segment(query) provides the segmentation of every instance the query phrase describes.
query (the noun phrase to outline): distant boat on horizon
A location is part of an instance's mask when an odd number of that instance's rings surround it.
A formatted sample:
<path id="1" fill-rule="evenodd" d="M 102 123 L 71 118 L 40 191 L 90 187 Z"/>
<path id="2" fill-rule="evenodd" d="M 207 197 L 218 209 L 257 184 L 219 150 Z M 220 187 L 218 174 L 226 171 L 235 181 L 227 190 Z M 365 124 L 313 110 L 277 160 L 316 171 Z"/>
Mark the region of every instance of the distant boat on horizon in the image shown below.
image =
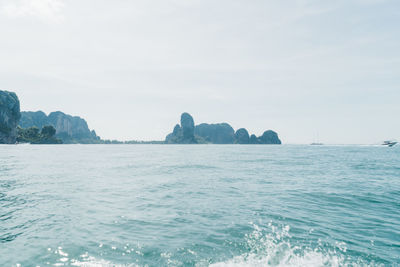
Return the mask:
<path id="1" fill-rule="evenodd" d="M 398 143 L 395 141 L 384 141 L 382 145 L 390 147 L 392 147 Z"/>
<path id="2" fill-rule="evenodd" d="M 325 145 L 321 142 L 319 141 L 321 141 L 319 137 L 319 132 L 316 132 L 315 137 L 314 139 L 313 137 L 313 142 L 309 145 L 318 146 Z"/>

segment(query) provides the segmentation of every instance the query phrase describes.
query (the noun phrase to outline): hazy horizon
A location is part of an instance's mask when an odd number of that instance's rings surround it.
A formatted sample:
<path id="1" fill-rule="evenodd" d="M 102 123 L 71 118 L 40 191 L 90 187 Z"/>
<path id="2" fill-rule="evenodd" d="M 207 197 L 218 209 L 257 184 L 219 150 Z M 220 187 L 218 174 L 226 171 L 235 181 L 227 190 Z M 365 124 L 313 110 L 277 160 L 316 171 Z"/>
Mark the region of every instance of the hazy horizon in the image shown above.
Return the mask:
<path id="1" fill-rule="evenodd" d="M 17 0 L 0 0 L 0 90 L 15 91 L 20 98 L 22 111 L 59 111 L 84 118 L 102 139 L 135 140 L 163 140 L 179 121 L 181 112 L 189 112 L 194 118 L 196 124 L 226 122 L 236 130 L 242 127 L 257 135 L 268 129 L 276 131 L 284 144 L 320 142 L 334 144 L 375 144 L 387 139 L 400 139 L 400 123 L 392 122 L 400 112 L 400 50 L 400 2 L 392 0 L 341 0 L 333 2 L 308 0 L 286 1 L 194 1 L 175 0 L 135 1 Z"/>

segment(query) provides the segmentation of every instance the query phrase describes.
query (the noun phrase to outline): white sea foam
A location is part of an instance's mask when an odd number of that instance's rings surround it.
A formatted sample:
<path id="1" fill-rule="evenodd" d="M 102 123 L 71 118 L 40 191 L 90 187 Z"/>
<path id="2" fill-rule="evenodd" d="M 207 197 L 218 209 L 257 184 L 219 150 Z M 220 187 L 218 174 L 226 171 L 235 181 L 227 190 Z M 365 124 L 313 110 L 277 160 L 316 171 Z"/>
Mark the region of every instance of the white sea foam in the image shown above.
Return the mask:
<path id="1" fill-rule="evenodd" d="M 368 264 L 359 260 L 349 260 L 345 255 L 346 249 L 346 244 L 342 242 L 338 243 L 338 247 L 328 251 L 321 248 L 313 248 L 300 246 L 291 244 L 291 237 L 289 233 L 290 227 L 286 226 L 279 228 L 270 223 L 269 226 L 270 231 L 267 233 L 258 226 L 253 224 L 254 231 L 246 237 L 250 251 L 244 254 L 222 262 L 211 264 L 210 267 L 267 267 L 272 266 L 276 267 L 307 266 L 326 266 L 333 267 L 346 266 L 350 267 L 363 266 L 382 266 L 380 265 Z"/>
<path id="2" fill-rule="evenodd" d="M 261 227 L 252 223 L 254 229 L 250 234 L 246 235 L 246 241 L 249 252 L 232 258 L 222 262 L 215 263 L 210 265 L 204 261 L 199 262 L 196 266 L 201 267 L 207 266 L 214 267 L 299 267 L 297 266 L 318 267 L 356 267 L 361 266 L 365 267 L 374 266 L 384 266 L 371 263 L 367 263 L 361 260 L 352 259 L 346 255 L 347 249 L 346 243 L 342 242 L 337 242 L 335 247 L 328 249 L 324 248 L 322 241 L 319 241 L 314 248 L 307 246 L 300 245 L 290 236 L 290 226 L 277 226 L 270 222 L 267 227 Z M 79 259 L 67 259 L 68 254 L 62 251 L 62 248 L 58 248 L 57 253 L 63 256 L 55 266 L 63 266 L 68 265 L 72 266 L 85 267 L 138 267 L 141 265 L 133 264 L 116 264 L 106 260 L 97 258 L 90 256 L 87 252 L 79 256 Z M 173 258 L 173 254 L 165 252 L 159 255 L 166 260 L 166 266 L 181 266 L 182 263 Z M 196 251 L 187 250 L 191 255 L 196 255 Z M 129 249 L 126 245 L 123 249 Z"/>
<path id="3" fill-rule="evenodd" d="M 134 264 L 130 264 L 126 265 L 122 264 L 116 264 L 109 261 L 107 261 L 103 259 L 96 259 L 95 257 L 89 256 L 86 255 L 83 259 L 79 260 L 72 260 L 70 264 L 71 266 L 88 267 L 138 267 L 138 265 Z"/>

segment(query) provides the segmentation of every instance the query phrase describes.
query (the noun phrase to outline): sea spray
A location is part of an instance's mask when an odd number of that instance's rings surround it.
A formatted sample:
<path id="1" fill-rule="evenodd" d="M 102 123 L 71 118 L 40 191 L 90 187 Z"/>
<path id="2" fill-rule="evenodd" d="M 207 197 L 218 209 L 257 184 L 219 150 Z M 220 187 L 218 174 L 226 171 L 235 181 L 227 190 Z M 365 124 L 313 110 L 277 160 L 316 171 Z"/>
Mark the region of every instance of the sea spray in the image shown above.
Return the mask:
<path id="1" fill-rule="evenodd" d="M 293 244 L 292 238 L 290 234 L 290 225 L 285 225 L 279 226 L 271 222 L 264 228 L 252 223 L 254 230 L 245 236 L 249 251 L 226 261 L 212 264 L 209 267 L 267 267 L 271 266 L 280 267 L 286 267 L 311 266 L 322 267 L 326 266 L 333 267 L 346 266 L 350 267 L 363 266 L 384 266 L 381 264 L 367 263 L 360 259 L 355 259 L 347 258 L 342 252 L 347 251 L 344 242 L 336 243 L 340 246 L 330 249 L 326 249 L 319 239 L 319 246 L 313 248 L 305 245 Z"/>

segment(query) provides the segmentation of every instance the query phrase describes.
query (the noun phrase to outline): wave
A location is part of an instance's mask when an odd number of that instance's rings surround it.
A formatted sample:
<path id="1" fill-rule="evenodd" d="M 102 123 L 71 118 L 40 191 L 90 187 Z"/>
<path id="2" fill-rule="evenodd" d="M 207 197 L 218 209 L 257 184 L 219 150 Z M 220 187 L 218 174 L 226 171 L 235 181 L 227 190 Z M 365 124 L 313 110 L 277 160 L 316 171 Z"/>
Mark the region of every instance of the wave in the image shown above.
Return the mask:
<path id="1" fill-rule="evenodd" d="M 336 267 L 343 266 L 347 267 L 368 266 L 384 266 L 372 262 L 368 263 L 361 259 L 353 259 L 346 255 L 347 248 L 345 243 L 341 242 L 336 243 L 336 247 L 327 250 L 320 240 L 319 245 L 315 248 L 299 245 L 294 245 L 291 243 L 290 226 L 283 226 L 279 228 L 270 223 L 268 225 L 269 230 L 265 229 L 253 224 L 254 230 L 251 234 L 247 235 L 246 239 L 249 250 L 248 252 L 225 261 L 212 264 L 209 267 L 267 267 L 272 266 L 276 267 L 313 266 L 317 267 L 322 266 Z"/>
<path id="2" fill-rule="evenodd" d="M 365 267 L 384 266 L 384 264 L 378 264 L 374 262 L 367 262 L 365 258 L 357 258 L 348 254 L 347 247 L 344 242 L 338 242 L 333 246 L 325 244 L 319 239 L 316 246 L 300 244 L 290 234 L 290 228 L 288 225 L 278 226 L 270 222 L 265 228 L 252 223 L 253 231 L 245 236 L 245 246 L 248 252 L 224 261 L 212 263 L 206 258 L 201 259 L 197 258 L 196 267 L 268 267 L 272 266 L 277 267 L 298 267 L 302 266 L 317 267 L 356 267 L 361 266 Z M 104 259 L 99 259 L 89 255 L 86 253 L 78 257 L 78 259 L 69 258 L 68 253 L 64 252 L 60 246 L 54 252 L 60 256 L 54 266 L 104 267 L 124 267 L 149 266 L 134 263 L 122 264 L 113 263 Z M 176 258 L 172 253 L 165 252 L 160 254 L 161 258 L 166 261 L 164 266 L 184 266 L 185 264 L 180 257 Z M 192 255 L 197 255 L 196 251 L 188 250 Z M 312 235 L 312 229 L 308 232 Z"/>
<path id="3" fill-rule="evenodd" d="M 127 264 L 129 265 L 121 264 L 116 264 L 106 260 L 102 259 L 98 259 L 92 256 L 89 256 L 88 253 L 83 254 L 79 257 L 79 261 L 78 259 L 69 259 L 68 257 L 68 253 L 63 252 L 61 247 L 59 247 L 55 252 L 61 256 L 57 263 L 53 264 L 53 266 L 68 266 L 89 267 L 138 267 L 138 265 L 134 264 Z"/>

